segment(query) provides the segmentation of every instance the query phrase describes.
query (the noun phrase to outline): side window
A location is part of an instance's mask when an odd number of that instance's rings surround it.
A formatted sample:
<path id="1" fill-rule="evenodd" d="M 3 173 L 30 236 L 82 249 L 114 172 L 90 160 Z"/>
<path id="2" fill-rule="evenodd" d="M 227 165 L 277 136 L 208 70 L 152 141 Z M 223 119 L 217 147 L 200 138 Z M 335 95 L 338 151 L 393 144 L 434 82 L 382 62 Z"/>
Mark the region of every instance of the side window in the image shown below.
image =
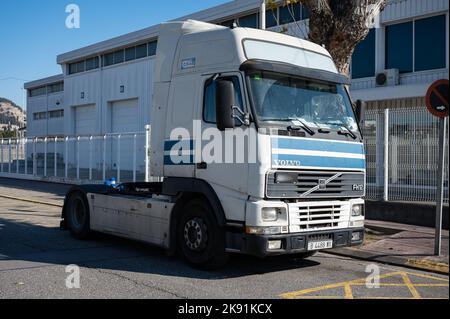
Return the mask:
<path id="1" fill-rule="evenodd" d="M 213 81 L 205 87 L 204 96 L 203 116 L 203 120 L 207 123 L 215 124 L 217 123 L 216 118 L 216 82 Z M 243 109 L 242 95 L 239 81 L 238 77 L 234 76 L 234 77 L 225 78 L 232 80 L 234 84 L 235 92 L 235 99 L 237 106 Z M 235 124 L 240 125 L 240 121 Z"/>

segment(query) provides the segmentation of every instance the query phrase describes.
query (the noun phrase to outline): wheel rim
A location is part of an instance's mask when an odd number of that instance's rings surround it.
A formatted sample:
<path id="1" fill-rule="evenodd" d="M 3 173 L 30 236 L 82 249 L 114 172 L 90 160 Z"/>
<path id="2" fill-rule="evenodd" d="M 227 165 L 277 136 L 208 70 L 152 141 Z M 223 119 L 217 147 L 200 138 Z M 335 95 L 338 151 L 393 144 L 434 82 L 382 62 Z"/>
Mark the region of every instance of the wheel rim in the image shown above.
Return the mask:
<path id="1" fill-rule="evenodd" d="M 72 222 L 73 226 L 77 229 L 81 229 L 83 226 L 85 221 L 86 215 L 85 207 L 84 204 L 81 199 L 76 199 L 73 204 L 72 213 Z"/>
<path id="2" fill-rule="evenodd" d="M 190 220 L 185 223 L 184 232 L 184 237 L 185 243 L 188 248 L 193 251 L 202 251 L 206 247 L 207 239 L 207 226 L 201 218 L 195 218 Z"/>

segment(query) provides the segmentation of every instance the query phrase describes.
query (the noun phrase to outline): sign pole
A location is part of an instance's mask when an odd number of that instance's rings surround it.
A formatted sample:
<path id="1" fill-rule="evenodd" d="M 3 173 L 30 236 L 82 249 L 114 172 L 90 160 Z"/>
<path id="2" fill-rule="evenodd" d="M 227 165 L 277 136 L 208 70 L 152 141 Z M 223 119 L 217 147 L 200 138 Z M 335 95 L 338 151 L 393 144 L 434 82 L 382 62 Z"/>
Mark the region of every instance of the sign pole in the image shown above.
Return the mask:
<path id="1" fill-rule="evenodd" d="M 443 203 L 444 189 L 443 185 L 444 181 L 444 174 L 445 152 L 446 136 L 447 118 L 439 118 L 439 160 L 437 193 L 436 214 L 435 242 L 435 255 L 440 257 L 441 253 L 441 239 L 442 223 Z"/>
<path id="2" fill-rule="evenodd" d="M 447 123 L 447 118 L 449 115 L 449 79 L 442 79 L 432 83 L 427 92 L 425 98 L 427 108 L 431 114 L 439 118 L 439 156 L 438 175 L 436 200 L 436 214 L 435 237 L 435 249 L 434 253 L 437 257 L 441 255 L 441 241 L 442 225 L 443 203 L 444 191 L 445 159 L 445 151 Z"/>

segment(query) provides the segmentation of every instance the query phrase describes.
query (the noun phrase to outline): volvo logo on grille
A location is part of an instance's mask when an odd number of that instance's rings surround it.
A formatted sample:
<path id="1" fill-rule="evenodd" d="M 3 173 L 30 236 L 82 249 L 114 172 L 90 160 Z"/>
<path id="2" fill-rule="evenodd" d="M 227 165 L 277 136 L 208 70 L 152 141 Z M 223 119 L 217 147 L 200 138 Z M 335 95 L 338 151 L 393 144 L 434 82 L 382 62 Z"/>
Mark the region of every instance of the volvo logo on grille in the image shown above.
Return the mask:
<path id="1" fill-rule="evenodd" d="M 318 186 L 319 184 L 319 190 L 325 190 L 327 187 L 327 180 L 325 179 L 319 179 Z"/>

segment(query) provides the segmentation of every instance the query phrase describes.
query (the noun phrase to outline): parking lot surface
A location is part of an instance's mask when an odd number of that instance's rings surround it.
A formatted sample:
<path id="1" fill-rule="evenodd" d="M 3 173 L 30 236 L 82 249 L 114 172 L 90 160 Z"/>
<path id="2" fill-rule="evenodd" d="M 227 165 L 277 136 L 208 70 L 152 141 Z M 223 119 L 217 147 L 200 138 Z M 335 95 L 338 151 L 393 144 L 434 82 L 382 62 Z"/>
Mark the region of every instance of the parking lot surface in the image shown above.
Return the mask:
<path id="1" fill-rule="evenodd" d="M 0 298 L 184 298 L 188 299 L 201 298 L 249 299 L 268 298 L 306 299 L 327 298 L 391 298 L 449 298 L 448 276 L 444 276 L 347 258 L 321 253 L 307 260 L 298 260 L 288 257 L 261 259 L 235 255 L 224 269 L 212 272 L 202 271 L 191 268 L 180 258 L 166 256 L 164 250 L 143 244 L 103 235 L 95 235 L 90 241 L 77 241 L 67 232 L 59 231 L 60 214 L 61 208 L 0 197 Z M 72 273 L 68 265 L 78 265 L 80 272 L 79 288 L 67 286 L 67 281 Z M 51 189 L 47 189 L 51 197 L 55 196 Z"/>

